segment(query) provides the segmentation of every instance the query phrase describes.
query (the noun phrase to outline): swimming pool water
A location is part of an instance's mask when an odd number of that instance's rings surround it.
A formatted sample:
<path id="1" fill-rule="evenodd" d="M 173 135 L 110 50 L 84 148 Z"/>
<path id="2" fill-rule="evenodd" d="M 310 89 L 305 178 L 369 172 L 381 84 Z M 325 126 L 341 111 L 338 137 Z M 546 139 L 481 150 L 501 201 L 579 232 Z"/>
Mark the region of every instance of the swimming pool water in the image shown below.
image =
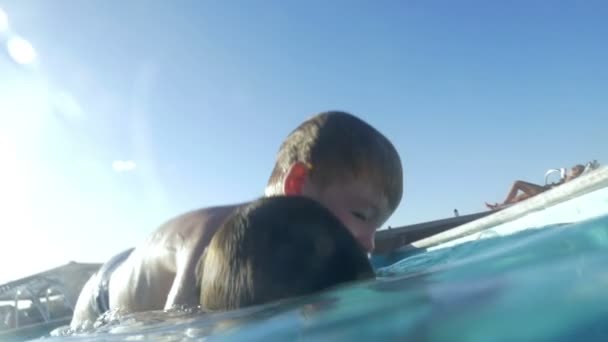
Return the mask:
<path id="1" fill-rule="evenodd" d="M 453 247 L 412 255 L 395 264 L 378 270 L 378 280 L 353 284 L 308 297 L 229 313 L 206 315 L 202 313 L 185 311 L 140 313 L 120 318 L 86 336 L 52 337 L 50 341 L 127 341 L 140 340 L 173 341 L 183 340 L 228 341 L 310 340 L 329 341 L 351 339 L 360 340 L 473 341 L 570 341 L 577 338 L 592 341 L 607 341 L 608 334 L 608 215 L 578 223 L 556 225 L 521 232 L 504 237 L 495 237 L 464 243 Z"/>

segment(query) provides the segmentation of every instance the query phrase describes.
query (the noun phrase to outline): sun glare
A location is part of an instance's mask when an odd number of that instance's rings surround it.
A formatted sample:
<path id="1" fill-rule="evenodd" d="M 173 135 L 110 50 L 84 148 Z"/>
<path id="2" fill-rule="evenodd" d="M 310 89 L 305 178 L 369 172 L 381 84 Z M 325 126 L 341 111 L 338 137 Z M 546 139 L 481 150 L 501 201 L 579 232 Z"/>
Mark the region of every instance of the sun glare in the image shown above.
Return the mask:
<path id="1" fill-rule="evenodd" d="M 4 32 L 8 31 L 8 25 L 9 27 L 8 21 L 8 17 L 4 11 L 0 8 L 0 33 L 4 33 Z"/>
<path id="2" fill-rule="evenodd" d="M 131 160 L 121 161 L 123 160 L 117 160 L 112 162 L 112 168 L 117 172 L 126 172 L 133 171 L 136 167 L 137 166 L 135 162 Z"/>
<path id="3" fill-rule="evenodd" d="M 36 59 L 36 52 L 30 42 L 20 37 L 15 36 L 8 39 L 6 46 L 8 53 L 13 60 L 17 63 L 23 65 L 28 65 L 33 63 Z"/>

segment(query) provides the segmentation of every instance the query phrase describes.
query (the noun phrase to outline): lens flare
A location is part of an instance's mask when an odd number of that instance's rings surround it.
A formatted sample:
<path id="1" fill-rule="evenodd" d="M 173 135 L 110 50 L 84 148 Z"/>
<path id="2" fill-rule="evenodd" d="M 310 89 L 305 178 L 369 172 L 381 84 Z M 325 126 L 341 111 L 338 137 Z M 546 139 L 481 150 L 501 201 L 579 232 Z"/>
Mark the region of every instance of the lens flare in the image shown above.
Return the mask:
<path id="1" fill-rule="evenodd" d="M 8 31 L 9 24 L 8 23 L 8 17 L 4 11 L 0 7 L 0 33 L 4 33 L 4 32 Z"/>
<path id="2" fill-rule="evenodd" d="M 15 36 L 7 39 L 6 45 L 8 53 L 13 60 L 17 63 L 23 65 L 28 65 L 33 63 L 36 59 L 36 52 L 30 42 L 20 37 Z"/>
<path id="3" fill-rule="evenodd" d="M 112 163 L 112 168 L 117 172 L 126 172 L 133 171 L 136 167 L 137 166 L 135 162 L 131 160 L 121 161 L 123 160 L 117 160 Z"/>

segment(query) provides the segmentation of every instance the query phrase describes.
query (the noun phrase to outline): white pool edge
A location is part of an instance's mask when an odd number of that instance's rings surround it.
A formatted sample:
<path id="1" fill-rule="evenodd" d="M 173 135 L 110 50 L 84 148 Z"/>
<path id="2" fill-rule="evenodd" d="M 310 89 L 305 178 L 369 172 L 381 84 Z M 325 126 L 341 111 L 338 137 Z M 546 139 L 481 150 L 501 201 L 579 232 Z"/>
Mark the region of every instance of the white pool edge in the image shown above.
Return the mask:
<path id="1" fill-rule="evenodd" d="M 453 246 L 465 242 L 482 238 L 484 233 L 490 236 L 500 235 L 501 236 L 508 235 L 527 228 L 540 227 L 560 223 L 576 222 L 603 215 L 608 213 L 608 167 L 604 166 L 569 182 L 522 202 L 483 218 L 470 222 L 416 242 L 404 248 L 404 250 L 412 248 L 434 250 Z"/>

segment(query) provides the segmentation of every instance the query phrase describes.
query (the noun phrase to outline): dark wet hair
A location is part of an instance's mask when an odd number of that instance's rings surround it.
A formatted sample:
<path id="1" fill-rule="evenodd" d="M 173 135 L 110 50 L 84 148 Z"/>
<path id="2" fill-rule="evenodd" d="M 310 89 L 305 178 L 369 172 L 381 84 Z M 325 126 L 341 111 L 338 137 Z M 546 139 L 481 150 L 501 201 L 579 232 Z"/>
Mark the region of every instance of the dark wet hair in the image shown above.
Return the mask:
<path id="1" fill-rule="evenodd" d="M 342 180 L 349 176 L 357 179 L 366 178 L 382 190 L 387 199 L 392 210 L 395 210 L 401 201 L 403 188 L 403 178 L 401 161 L 398 153 L 390 141 L 377 130 L 362 120 L 346 112 L 334 111 L 328 111 L 317 115 L 304 122 L 292 132 L 288 136 L 279 149 L 275 165 L 268 182 L 266 195 L 277 195 L 282 194 L 281 188 L 287 171 L 296 161 L 312 165 L 312 169 L 310 173 L 311 181 L 320 186 L 324 186 L 337 180 Z"/>
<path id="2" fill-rule="evenodd" d="M 197 279 L 200 290 L 200 304 L 203 309 L 215 311 L 236 309 L 269 302 L 285 298 L 306 295 L 343 283 L 374 277 L 374 272 L 366 254 L 346 227 L 324 207 L 309 198 L 293 196 L 275 196 L 258 200 L 236 211 L 216 232 L 205 254 L 200 258 L 197 270 Z"/>

